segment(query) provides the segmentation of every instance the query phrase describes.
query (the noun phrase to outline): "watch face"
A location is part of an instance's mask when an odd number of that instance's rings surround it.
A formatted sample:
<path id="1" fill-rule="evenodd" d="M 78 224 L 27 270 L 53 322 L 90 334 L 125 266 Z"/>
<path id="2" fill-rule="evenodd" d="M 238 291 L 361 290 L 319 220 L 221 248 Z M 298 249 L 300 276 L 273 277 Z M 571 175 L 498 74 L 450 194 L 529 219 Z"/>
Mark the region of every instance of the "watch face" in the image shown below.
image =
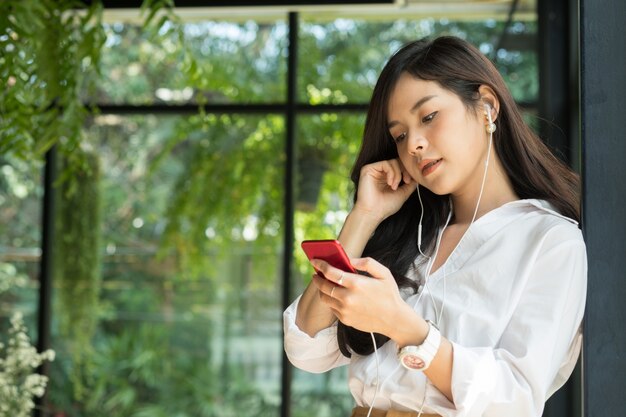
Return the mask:
<path id="1" fill-rule="evenodd" d="M 419 357 L 415 355 L 407 354 L 402 357 L 402 362 L 405 367 L 412 369 L 419 370 L 423 368 L 425 364 L 423 360 Z"/>

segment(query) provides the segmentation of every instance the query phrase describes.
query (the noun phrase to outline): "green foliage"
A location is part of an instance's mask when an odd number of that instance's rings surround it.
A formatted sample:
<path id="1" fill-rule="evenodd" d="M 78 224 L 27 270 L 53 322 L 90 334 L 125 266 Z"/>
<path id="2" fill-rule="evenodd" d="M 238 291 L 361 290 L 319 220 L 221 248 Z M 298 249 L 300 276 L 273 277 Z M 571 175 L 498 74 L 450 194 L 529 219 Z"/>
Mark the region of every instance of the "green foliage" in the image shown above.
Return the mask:
<path id="1" fill-rule="evenodd" d="M 172 248 L 182 269 L 194 273 L 201 273 L 211 266 L 204 263 L 207 251 L 232 251 L 233 247 L 251 244 L 266 254 L 276 253 L 282 215 L 283 196 L 281 190 L 283 183 L 283 122 L 281 117 L 247 118 L 232 116 L 199 115 L 181 121 L 171 143 L 163 149 L 166 153 L 173 145 L 185 149 L 183 155 L 184 167 L 173 189 L 166 215 L 168 222 L 163 239 L 163 249 Z"/>
<path id="2" fill-rule="evenodd" d="M 0 294 L 7 292 L 15 288 L 25 286 L 27 281 L 27 277 L 23 274 L 18 273 L 17 268 L 13 264 L 2 262 L 0 262 Z"/>
<path id="3" fill-rule="evenodd" d="M 13 155 L 0 155 L 0 245 L 22 248 L 38 247 L 41 235 L 39 230 L 41 215 L 41 182 L 40 175 L 42 163 L 36 161 L 22 160 Z"/>
<path id="4" fill-rule="evenodd" d="M 162 155 L 184 143 L 191 156 L 179 178 L 167 215 L 168 222 L 162 251 L 173 250 L 179 258 L 181 267 L 200 266 L 199 271 L 206 270 L 203 260 L 208 248 L 229 248 L 237 239 L 236 235 L 251 218 L 257 225 L 258 237 L 251 243 L 257 248 L 267 248 L 266 235 L 275 235 L 282 218 L 283 199 L 277 191 L 282 185 L 281 172 L 273 167 L 283 163 L 284 144 L 274 139 L 279 132 L 267 128 L 267 123 L 249 124 L 242 118 L 201 114 L 181 122 Z M 453 22 L 442 20 L 426 19 L 376 23 L 354 20 L 303 23 L 300 35 L 300 47 L 298 88 L 300 99 L 311 104 L 337 104 L 368 101 L 377 75 L 387 58 L 405 42 L 426 36 L 450 34 L 466 38 L 488 53 L 494 38 L 503 28 L 503 22 Z M 315 188 L 308 180 L 319 181 L 313 177 L 322 174 L 319 198 L 312 196 L 312 202 L 297 201 L 296 240 L 315 237 L 325 238 L 334 237 L 350 207 L 351 186 L 348 173 L 359 146 L 364 118 L 341 114 L 324 114 L 314 117 L 300 116 L 296 138 L 298 158 L 296 197 L 302 197 L 301 188 Z M 271 97 L 277 89 L 277 77 L 260 84 L 253 81 L 267 74 L 281 74 L 280 66 L 267 66 L 263 50 L 278 50 L 280 42 L 261 50 L 246 44 L 241 39 L 252 39 L 251 31 L 258 30 L 257 37 L 272 40 L 274 32 L 251 24 L 220 24 L 232 31 L 229 39 L 217 38 L 210 41 L 206 38 L 217 23 L 187 25 L 189 51 L 199 65 L 189 77 L 186 85 L 192 85 L 198 79 L 205 80 L 198 90 L 218 101 L 238 101 L 243 94 L 251 100 L 264 96 L 260 89 L 267 91 L 265 97 Z M 532 52 L 500 51 L 498 62 L 501 70 L 512 82 L 514 97 L 531 102 L 536 95 L 536 63 Z M 298 269 L 308 277 L 305 257 L 297 250 Z M 518 31 L 534 31 L 533 25 L 516 25 Z M 246 58 L 230 53 L 234 49 L 244 51 Z M 225 95 L 234 85 L 238 94 Z M 254 136 L 257 140 L 254 147 L 248 146 Z M 248 58 L 249 50 L 256 54 L 255 59 Z M 207 234 L 215 235 L 215 239 L 207 239 Z"/>
<path id="5" fill-rule="evenodd" d="M 183 417 L 195 415 L 200 416 L 211 415 L 203 411 L 210 408 L 215 389 L 216 379 L 202 354 L 198 356 L 173 344 L 170 339 L 173 335 L 173 328 L 150 325 L 142 325 L 134 329 L 128 328 L 115 338 L 111 338 L 105 341 L 98 354 L 97 363 L 99 370 L 95 386 L 85 407 L 89 414 L 95 416 L 103 415 L 136 416 L 147 415 L 146 412 L 153 412 L 155 416 L 168 415 L 177 415 Z M 163 360 L 172 357 L 178 358 L 175 362 Z"/>
<path id="6" fill-rule="evenodd" d="M 191 337 L 201 341 L 210 339 L 210 327 L 205 327 L 203 332 L 198 332 L 198 322 L 178 323 L 168 325 L 143 324 L 126 326 L 116 337 L 109 337 L 99 342 L 100 347 L 94 356 L 93 372 L 95 377 L 88 397 L 81 403 L 64 403 L 64 397 L 53 398 L 58 406 L 62 406 L 69 417 L 87 415 L 91 417 L 109 416 L 132 417 L 178 416 L 183 417 L 225 417 L 245 415 L 266 416 L 275 416 L 278 411 L 277 404 L 269 403 L 249 380 L 249 375 L 237 364 L 226 364 L 224 369 L 220 371 L 213 366 L 206 349 L 190 349 L 188 344 L 180 343 L 180 337 Z M 60 372 L 68 367 L 67 362 L 63 368 L 58 368 L 52 376 L 58 384 L 68 383 L 67 375 Z M 219 372 L 226 372 L 227 380 Z"/>
<path id="7" fill-rule="evenodd" d="M 302 161 L 316 157 L 323 160 L 326 168 L 319 184 L 320 191 L 315 205 L 310 207 L 297 201 L 295 206 L 299 208 L 295 216 L 295 236 L 297 244 L 306 239 L 327 239 L 336 237 L 344 220 L 352 205 L 351 199 L 353 190 L 350 173 L 354 160 L 359 148 L 364 119 L 363 115 L 327 113 L 321 115 L 302 117 L 297 125 L 298 149 L 299 156 L 297 174 L 300 179 L 299 186 L 303 187 L 302 178 L 311 179 L 312 173 Z M 304 281 L 309 282 L 311 268 L 306 257 L 298 246 L 295 251 L 296 267 Z"/>
<path id="8" fill-rule="evenodd" d="M 163 159 L 153 163 L 167 145 L 171 133 L 186 117 L 131 117 L 123 119 L 101 116 L 91 123 L 87 136 L 106 169 L 102 178 L 103 202 L 107 215 L 103 222 L 106 251 L 100 300 L 100 321 L 96 337 L 92 341 L 94 352 L 87 389 L 90 394 L 78 403 L 72 398 L 74 362 L 66 355 L 55 365 L 50 396 L 56 410 L 72 410 L 72 416 L 93 416 L 106 409 L 115 415 L 169 414 L 202 415 L 188 400 L 194 392 L 188 385 L 182 384 L 174 369 L 191 375 L 191 370 L 207 373 L 206 379 L 213 378 L 217 388 L 194 388 L 199 391 L 205 389 L 213 404 L 213 416 L 241 415 L 243 403 L 234 399 L 245 392 L 253 403 L 251 407 L 276 410 L 276 403 L 269 404 L 266 393 L 258 391 L 258 383 L 238 362 L 238 356 L 232 355 L 233 363 L 222 357 L 216 358 L 215 340 L 219 339 L 229 348 L 249 335 L 257 337 L 263 332 L 258 326 L 270 327 L 273 335 L 279 333 L 266 324 L 278 320 L 276 272 L 279 258 L 275 243 L 264 251 L 254 251 L 243 237 L 237 241 L 208 244 L 203 261 L 212 268 L 199 272 L 193 281 L 188 278 L 188 270 L 179 271 L 171 266 L 172 256 L 155 259 L 153 250 L 164 237 L 162 226 L 168 202 L 177 186 L 175 180 L 194 154 L 189 142 L 184 141 L 168 151 Z M 160 362 L 141 365 L 163 373 L 149 386 L 128 376 L 132 373 L 140 373 L 141 355 L 152 350 Z M 104 357 L 112 355 L 115 364 L 124 352 L 126 363 L 135 362 L 138 369 L 114 366 Z M 114 356 L 108 346 L 132 335 L 135 348 L 124 342 Z M 89 404 L 95 393 L 104 399 L 94 405 Z M 244 118 L 255 127 L 263 118 Z M 224 329 L 217 338 L 214 330 L 228 327 L 230 337 Z M 116 397 L 108 409 L 104 398 Z M 173 389 L 177 398 L 163 394 Z M 214 183 L 227 179 L 229 170 Z M 141 227 L 134 226 L 137 219 L 142 219 Z M 55 346 L 64 346 L 61 338 Z M 228 368 L 227 374 L 222 374 L 222 367 Z M 159 334 L 153 335 L 144 328 Z"/>
<path id="9" fill-rule="evenodd" d="M 367 102 L 379 73 L 389 57 L 405 43 L 425 37 L 452 35 L 466 39 L 495 61 L 496 65 L 506 81 L 516 100 L 530 102 L 537 100 L 538 86 L 536 52 L 532 49 L 519 51 L 502 49 L 495 52 L 496 43 L 504 28 L 504 22 L 489 19 L 482 21 L 453 21 L 446 19 L 420 18 L 409 18 L 386 21 L 376 21 L 340 19 L 327 21 L 319 21 L 314 19 L 304 22 L 301 27 L 298 87 L 300 101 L 317 104 L 316 92 L 327 90 L 329 98 L 323 102 Z M 535 22 L 515 22 L 508 32 L 510 36 L 535 34 L 537 30 Z M 337 100 L 337 96 L 346 98 Z"/>
<path id="10" fill-rule="evenodd" d="M 104 36 L 100 22 L 102 9 L 99 2 L 94 2 L 84 14 L 73 8 L 81 3 L 74 0 L 6 0 L 0 3 L 0 81 L 0 112 L 3 116 L 0 120 L 0 154 L 8 153 L 13 154 L 24 160 L 40 159 L 53 144 L 59 143 L 63 152 L 69 155 L 79 144 L 84 120 L 87 112 L 82 103 L 83 94 L 91 88 L 97 72 Z"/>

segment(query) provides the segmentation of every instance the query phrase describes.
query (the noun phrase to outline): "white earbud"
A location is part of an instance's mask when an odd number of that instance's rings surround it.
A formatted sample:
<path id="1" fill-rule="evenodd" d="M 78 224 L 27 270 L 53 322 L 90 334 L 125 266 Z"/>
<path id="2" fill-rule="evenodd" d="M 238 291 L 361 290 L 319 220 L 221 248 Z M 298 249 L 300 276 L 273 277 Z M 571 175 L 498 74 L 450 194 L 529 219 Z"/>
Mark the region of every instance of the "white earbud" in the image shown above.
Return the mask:
<path id="1" fill-rule="evenodd" d="M 486 129 L 489 134 L 493 134 L 496 130 L 496 126 L 493 122 L 493 121 L 491 113 L 491 107 L 488 103 L 484 103 L 484 107 L 486 116 L 487 116 L 488 122 Z"/>
<path id="2" fill-rule="evenodd" d="M 416 187 L 416 189 L 420 205 L 421 211 L 418 226 L 417 244 L 418 250 L 422 256 L 426 257 L 426 256 L 422 251 L 421 247 L 422 239 L 422 224 L 424 212 L 424 208 L 423 203 L 421 198 L 419 182 Z"/>
<path id="3" fill-rule="evenodd" d="M 488 120 L 489 124 L 493 124 L 491 112 L 491 107 L 488 103 L 484 103 L 484 106 L 485 110 Z"/>

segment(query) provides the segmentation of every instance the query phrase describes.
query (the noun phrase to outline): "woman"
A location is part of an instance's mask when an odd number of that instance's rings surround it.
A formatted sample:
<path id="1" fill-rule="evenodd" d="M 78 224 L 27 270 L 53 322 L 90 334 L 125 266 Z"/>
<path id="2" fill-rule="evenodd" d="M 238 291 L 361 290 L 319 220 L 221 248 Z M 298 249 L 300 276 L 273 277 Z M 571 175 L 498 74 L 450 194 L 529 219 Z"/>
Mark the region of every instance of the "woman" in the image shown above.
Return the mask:
<path id="1" fill-rule="evenodd" d="M 541 416 L 545 401 L 568 379 L 579 355 L 586 288 L 586 250 L 577 222 L 579 218 L 579 179 L 549 151 L 525 123 L 498 71 L 474 46 L 454 37 L 442 37 L 431 41 L 422 40 L 406 45 L 391 58 L 383 70 L 373 92 L 360 151 L 351 176 L 356 188 L 354 204 L 338 237 L 360 274 L 345 273 L 317 259 L 313 264 L 326 278 L 316 275 L 302 295 L 285 312 L 285 350 L 293 365 L 311 372 L 321 372 L 349 364 L 349 386 L 357 404 L 352 416 Z"/>

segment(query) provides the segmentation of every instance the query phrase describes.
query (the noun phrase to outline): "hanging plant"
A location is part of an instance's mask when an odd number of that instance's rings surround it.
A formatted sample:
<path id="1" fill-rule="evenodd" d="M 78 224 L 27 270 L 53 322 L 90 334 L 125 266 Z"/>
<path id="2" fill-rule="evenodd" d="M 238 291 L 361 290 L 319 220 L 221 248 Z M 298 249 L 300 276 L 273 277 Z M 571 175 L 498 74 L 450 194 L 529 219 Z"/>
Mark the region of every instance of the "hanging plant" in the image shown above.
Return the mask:
<path id="1" fill-rule="evenodd" d="M 79 148 L 74 152 L 85 161 L 80 170 L 74 169 L 73 180 L 62 183 L 58 193 L 57 239 L 56 273 L 55 278 L 58 284 L 58 308 L 61 334 L 71 357 L 73 371 L 70 376 L 73 383 L 76 400 L 83 398 L 83 391 L 88 382 L 92 344 L 98 321 L 98 307 L 101 279 L 101 223 L 100 168 L 97 155 Z"/>
<path id="2" fill-rule="evenodd" d="M 93 90 L 98 74 L 98 66 L 105 37 L 101 22 L 102 5 L 95 1 L 85 12 L 84 3 L 71 0 L 3 0 L 0 4 L 0 103 L 0 154 L 10 153 L 24 160 L 39 160 L 51 146 L 58 144 L 61 152 L 69 156 L 81 141 L 81 128 L 88 113 L 83 103 L 86 93 Z"/>

